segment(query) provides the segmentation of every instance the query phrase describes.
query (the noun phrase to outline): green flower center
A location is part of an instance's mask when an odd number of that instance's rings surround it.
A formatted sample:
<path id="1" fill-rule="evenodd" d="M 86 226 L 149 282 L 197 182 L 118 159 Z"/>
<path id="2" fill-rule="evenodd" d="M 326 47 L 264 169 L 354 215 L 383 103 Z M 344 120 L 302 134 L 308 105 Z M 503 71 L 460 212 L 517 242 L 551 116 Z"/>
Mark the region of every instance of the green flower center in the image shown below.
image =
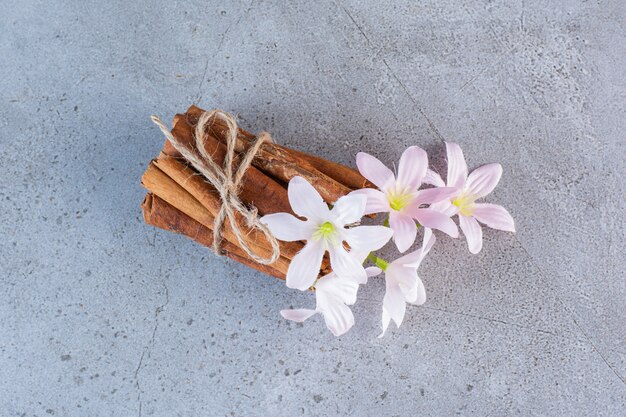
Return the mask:
<path id="1" fill-rule="evenodd" d="M 334 225 L 330 222 L 326 221 L 328 222 L 323 223 L 318 229 L 320 234 L 324 237 L 326 237 L 333 233 L 335 229 Z"/>
<path id="2" fill-rule="evenodd" d="M 337 235 L 335 227 L 332 222 L 327 221 L 317 227 L 313 234 L 313 240 L 319 240 L 321 239 L 330 243 L 334 245 L 337 243 Z"/>

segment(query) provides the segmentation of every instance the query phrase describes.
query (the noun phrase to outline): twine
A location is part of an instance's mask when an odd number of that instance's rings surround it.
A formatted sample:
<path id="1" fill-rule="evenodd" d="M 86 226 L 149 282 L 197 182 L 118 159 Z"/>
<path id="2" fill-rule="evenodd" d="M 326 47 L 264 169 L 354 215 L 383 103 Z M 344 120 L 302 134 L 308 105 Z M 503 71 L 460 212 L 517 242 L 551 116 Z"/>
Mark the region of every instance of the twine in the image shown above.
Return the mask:
<path id="1" fill-rule="evenodd" d="M 256 208 L 248 208 L 239 199 L 238 194 L 243 176 L 252 163 L 257 152 L 264 143 L 273 141 L 269 133 L 263 132 L 259 134 L 243 157 L 236 169 L 234 164 L 235 146 L 238 136 L 238 128 L 234 116 L 220 110 L 212 110 L 201 114 L 195 130 L 195 147 L 200 156 L 176 139 L 159 117 L 154 115 L 150 118 L 161 130 L 172 145 L 219 193 L 222 204 L 219 212 L 214 221 L 213 230 L 214 235 L 213 249 L 217 254 L 221 254 L 222 233 L 225 219 L 228 218 L 233 232 L 238 241 L 241 248 L 255 261 L 265 265 L 274 263 L 280 255 L 280 251 L 277 239 L 273 236 L 268 227 L 259 220 Z M 227 153 L 222 168 L 214 161 L 205 148 L 205 141 L 206 131 L 215 119 L 220 119 L 227 125 L 226 138 Z M 265 258 L 254 253 L 246 243 L 236 220 L 236 213 L 240 214 L 245 218 L 248 227 L 259 230 L 264 234 L 271 246 L 272 250 L 271 256 Z"/>

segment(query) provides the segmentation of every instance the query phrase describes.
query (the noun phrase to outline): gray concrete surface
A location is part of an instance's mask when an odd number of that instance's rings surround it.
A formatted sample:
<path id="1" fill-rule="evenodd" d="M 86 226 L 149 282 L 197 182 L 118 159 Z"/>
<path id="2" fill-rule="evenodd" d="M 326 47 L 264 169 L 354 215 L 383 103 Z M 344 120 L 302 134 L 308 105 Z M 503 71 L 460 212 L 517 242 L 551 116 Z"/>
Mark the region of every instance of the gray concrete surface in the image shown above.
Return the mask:
<path id="1" fill-rule="evenodd" d="M 626 415 L 626 294 L 624 252 L 626 85 L 626 7 L 624 1 L 438 1 L 205 2 L 3 1 L 0 23 L 0 416 L 411 416 L 415 415 L 540 416 Z M 472 166 L 499 161 L 506 172 L 491 200 L 509 208 L 518 222 L 517 235 L 488 231 L 483 253 L 471 257 L 463 242 L 443 238 L 421 269 L 430 299 L 423 307 L 410 307 L 403 327 L 378 340 L 383 281 L 365 287 L 355 308 L 357 326 L 344 337 L 333 339 L 319 316 L 302 326 L 284 321 L 278 314 L 280 307 L 312 305 L 313 299 L 228 260 L 219 259 L 190 240 L 143 225 L 139 208 L 144 192 L 139 183 L 140 174 L 162 145 L 162 136 L 147 118 L 154 112 L 168 119 L 191 103 L 234 111 L 251 131 L 268 130 L 282 143 L 351 164 L 357 150 L 370 151 L 391 164 L 406 146 L 419 143 L 441 162 L 444 139 L 461 143 Z"/>

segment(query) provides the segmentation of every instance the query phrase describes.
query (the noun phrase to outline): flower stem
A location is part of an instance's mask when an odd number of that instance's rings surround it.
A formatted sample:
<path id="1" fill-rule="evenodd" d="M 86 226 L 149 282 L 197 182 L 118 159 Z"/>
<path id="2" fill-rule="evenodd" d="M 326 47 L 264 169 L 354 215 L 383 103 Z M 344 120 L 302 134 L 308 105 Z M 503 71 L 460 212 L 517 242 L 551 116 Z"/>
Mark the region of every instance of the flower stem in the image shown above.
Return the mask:
<path id="1" fill-rule="evenodd" d="M 388 266 L 388 262 L 376 256 L 372 253 L 370 253 L 367 258 L 371 261 L 377 266 L 385 272 Z"/>

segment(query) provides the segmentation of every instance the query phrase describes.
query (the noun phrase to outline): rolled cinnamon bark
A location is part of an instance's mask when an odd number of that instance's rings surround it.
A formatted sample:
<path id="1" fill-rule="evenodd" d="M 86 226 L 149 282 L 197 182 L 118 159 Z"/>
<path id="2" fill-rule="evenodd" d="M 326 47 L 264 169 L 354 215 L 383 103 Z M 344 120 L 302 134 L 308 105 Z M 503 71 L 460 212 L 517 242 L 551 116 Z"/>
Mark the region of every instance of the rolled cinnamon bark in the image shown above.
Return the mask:
<path id="1" fill-rule="evenodd" d="M 166 142 L 161 156 L 152 162 L 142 179 L 142 183 L 150 192 L 142 206 L 146 222 L 162 228 L 184 234 L 206 246 L 212 246 L 214 220 L 221 207 L 221 202 L 217 191 L 185 161 L 170 143 Z M 285 183 L 295 176 L 300 176 L 308 180 L 320 193 L 327 203 L 332 203 L 352 190 L 371 185 L 358 172 L 340 164 L 282 146 L 269 143 L 262 145 L 253 162 L 243 177 L 239 197 L 244 204 L 257 208 L 260 215 L 282 212 L 291 212 Z M 303 246 L 303 242 L 280 242 L 281 256 L 273 265 L 261 265 L 252 260 L 240 246 L 230 223 L 226 220 L 222 233 L 224 240 L 221 247 L 225 255 L 255 269 L 273 276 L 284 279 L 291 260 Z M 192 105 L 186 114 L 176 116 L 171 133 L 191 151 L 196 153 L 194 136 L 195 126 L 203 110 Z M 204 139 L 205 150 L 219 166 L 223 165 L 226 153 L 225 139 L 226 125 L 217 118 L 206 132 Z M 270 244 L 259 230 L 246 227 L 244 217 L 237 213 L 235 220 L 243 232 L 246 243 L 257 255 L 268 258 L 271 253 Z M 247 150 L 255 136 L 239 128 L 236 151 L 240 153 Z M 327 274 L 330 270 L 327 253 L 323 259 L 320 274 Z M 236 156 L 235 167 L 239 163 Z"/>
<path id="2" fill-rule="evenodd" d="M 157 167 L 153 161 L 150 165 L 142 177 L 142 185 L 151 192 L 193 219 L 209 228 L 213 226 L 215 216 L 192 195 L 180 185 Z M 259 256 L 269 258 L 271 254 L 271 248 L 269 243 L 259 231 L 253 229 L 248 236 L 244 233 L 245 241 L 252 251 Z M 238 245 L 238 240 L 233 231 L 230 223 L 226 221 L 223 228 L 222 233 L 223 238 L 235 245 Z M 281 254 L 277 261 L 270 265 L 274 268 L 281 271 L 286 272 L 289 266 L 290 259 Z M 242 224 L 241 229 L 245 230 Z"/>
<path id="3" fill-rule="evenodd" d="M 286 183 L 295 176 L 303 177 L 317 190 L 325 201 L 331 204 L 341 197 L 353 190 L 318 170 L 305 159 L 295 156 L 284 148 L 270 144 L 263 144 L 257 153 L 252 164 L 274 178 Z M 204 111 L 196 107 L 192 106 L 184 116 L 176 115 L 173 131 L 180 125 L 190 125 L 192 129 L 184 128 L 179 131 L 189 130 L 193 131 L 199 117 Z M 206 133 L 224 142 L 226 135 L 226 126 L 222 123 L 217 123 L 217 118 Z M 237 152 L 245 152 L 250 145 L 250 141 L 246 139 L 239 133 L 235 147 Z"/>
<path id="4" fill-rule="evenodd" d="M 249 205 L 256 207 L 260 215 L 282 212 L 292 213 L 285 187 L 253 166 L 250 166 L 242 178 L 241 187 L 239 194 L 241 201 Z M 187 123 L 186 117 L 176 115 L 171 133 L 192 152 L 197 152 L 194 137 L 194 127 Z M 206 151 L 219 166 L 223 165 L 226 155 L 226 146 L 210 135 L 206 135 L 204 142 Z M 181 156 L 167 140 L 163 150 L 164 154 L 175 157 Z M 234 166 L 238 166 L 237 159 Z"/>
<path id="5" fill-rule="evenodd" d="M 319 171 L 330 177 L 353 190 L 364 188 L 375 188 L 375 186 L 371 183 L 357 171 L 344 165 L 297 150 L 280 145 L 274 144 L 273 146 L 288 152 L 293 156 L 304 159 L 312 165 Z"/>
<path id="6" fill-rule="evenodd" d="M 152 193 L 148 193 L 145 198 L 142 204 L 143 217 L 146 223 L 159 228 L 184 235 L 207 247 L 211 247 L 213 240 L 213 233 L 211 229 L 203 225 L 166 202 Z M 243 250 L 237 246 L 225 240 L 222 245 L 222 250 L 224 255 L 234 260 L 258 271 L 280 279 L 285 279 L 285 272 L 276 269 L 269 265 L 263 265 L 251 260 Z"/>
<path id="7" fill-rule="evenodd" d="M 278 147 L 296 157 L 306 161 L 319 171 L 336 181 L 354 190 L 369 187 L 373 185 L 368 181 L 357 171 L 344 165 L 297 150 L 289 148 L 276 144 L 267 144 L 268 148 Z M 189 107 L 186 113 L 190 123 L 195 124 L 197 120 L 204 110 L 193 105 Z M 239 128 L 239 136 L 243 139 L 249 142 L 255 138 L 255 135 L 243 129 Z M 214 120 L 214 127 L 219 131 L 222 136 L 227 126 L 220 120 Z"/>
<path id="8" fill-rule="evenodd" d="M 217 216 L 220 210 L 222 204 L 216 190 L 199 176 L 196 172 L 175 158 L 170 157 L 162 153 L 153 163 L 157 168 L 163 172 L 178 184 L 190 194 L 204 207 L 208 210 L 213 218 Z M 239 227 L 246 236 L 246 243 L 249 239 L 254 244 L 269 245 L 263 233 L 256 229 L 250 229 L 245 224 L 245 220 L 242 215 L 236 212 L 235 214 Z M 289 242 L 279 241 L 281 256 L 291 259 L 302 249 L 303 244 L 299 242 Z M 224 230 L 225 234 L 231 232 L 230 224 L 227 224 Z"/>

